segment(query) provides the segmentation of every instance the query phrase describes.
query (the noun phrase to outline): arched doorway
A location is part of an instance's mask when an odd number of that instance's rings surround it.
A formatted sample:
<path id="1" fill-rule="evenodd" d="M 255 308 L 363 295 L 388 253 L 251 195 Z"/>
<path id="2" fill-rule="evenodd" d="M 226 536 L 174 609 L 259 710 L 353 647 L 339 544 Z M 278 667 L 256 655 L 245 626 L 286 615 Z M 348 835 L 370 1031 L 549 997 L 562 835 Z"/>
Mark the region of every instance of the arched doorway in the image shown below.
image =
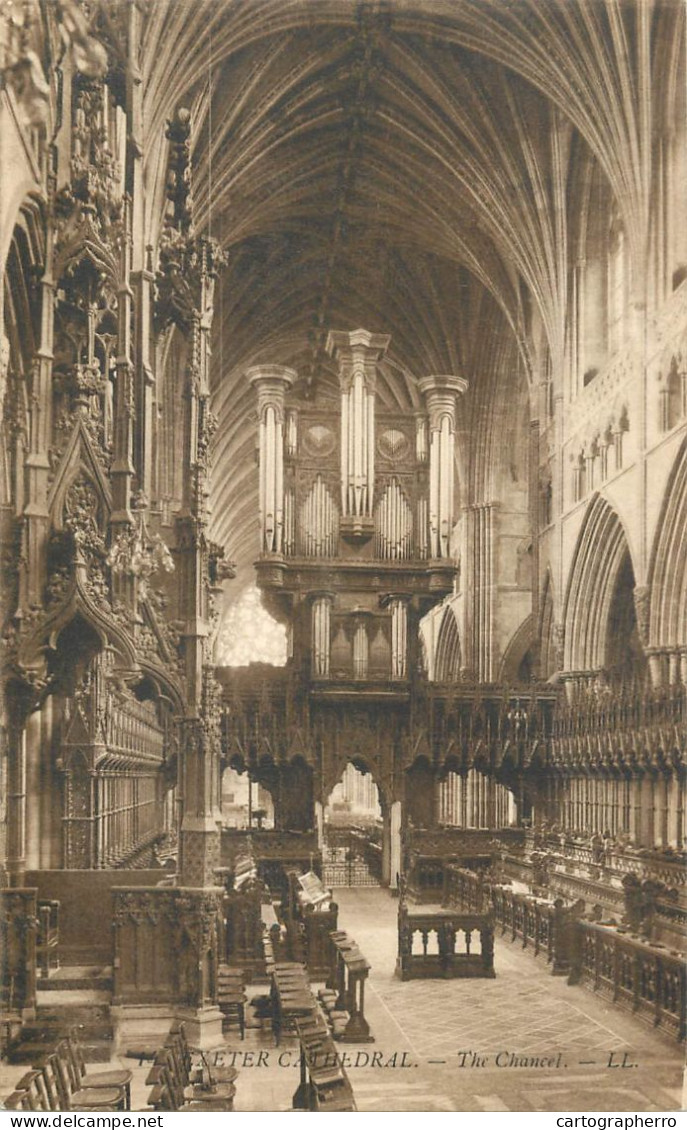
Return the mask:
<path id="1" fill-rule="evenodd" d="M 617 514 L 602 497 L 597 496 L 590 505 L 578 543 L 568 589 L 565 622 L 565 669 L 590 681 L 600 677 L 612 682 L 622 682 L 642 676 L 647 668 L 638 630 L 635 601 L 635 576 L 626 534 Z"/>
<path id="2" fill-rule="evenodd" d="M 274 829 L 274 806 L 271 794 L 262 784 L 252 779 L 247 770 L 241 771 L 231 766 L 227 766 L 222 773 L 221 782 L 221 805 L 222 823 L 224 827 L 234 829 Z"/>
<path id="3" fill-rule="evenodd" d="M 609 625 L 606 644 L 605 666 L 609 682 L 617 684 L 626 684 L 636 679 L 643 680 L 647 671 L 647 663 L 640 639 L 635 608 L 635 577 L 629 552 L 626 551 L 620 564 L 611 596 L 609 615 Z"/>
<path id="4" fill-rule="evenodd" d="M 382 810 L 378 788 L 369 770 L 361 763 L 348 762 L 340 779 L 330 793 L 324 809 L 323 836 L 323 861 L 325 886 L 376 886 L 381 880 L 382 856 Z"/>

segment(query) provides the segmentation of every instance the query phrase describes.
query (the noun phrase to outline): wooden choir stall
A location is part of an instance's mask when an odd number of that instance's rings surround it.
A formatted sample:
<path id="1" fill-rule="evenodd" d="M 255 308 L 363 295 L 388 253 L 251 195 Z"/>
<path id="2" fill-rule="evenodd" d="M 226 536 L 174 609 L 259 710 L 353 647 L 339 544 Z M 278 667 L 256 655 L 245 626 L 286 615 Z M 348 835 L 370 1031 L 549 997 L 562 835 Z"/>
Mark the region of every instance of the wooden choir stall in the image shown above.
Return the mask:
<path id="1" fill-rule="evenodd" d="M 299 1042 L 300 1082 L 292 1100 L 292 1109 L 316 1111 L 355 1111 L 356 1107 L 350 1082 L 335 1047 L 329 1025 L 320 1005 L 313 995 L 306 971 L 300 963 L 274 963 L 271 969 L 272 983 L 271 992 L 273 1029 L 275 1044 L 279 1045 L 282 1032 L 287 1029 L 295 1034 Z"/>
<path id="2" fill-rule="evenodd" d="M 287 874 L 289 894 L 286 906 L 282 907 L 283 917 L 287 928 L 291 959 L 305 962 L 312 980 L 324 979 L 328 976 L 330 964 L 330 933 L 336 930 L 338 922 L 338 908 L 331 896 L 331 892 L 324 887 L 320 878 L 311 871 L 299 875 L 296 870 L 289 870 Z"/>

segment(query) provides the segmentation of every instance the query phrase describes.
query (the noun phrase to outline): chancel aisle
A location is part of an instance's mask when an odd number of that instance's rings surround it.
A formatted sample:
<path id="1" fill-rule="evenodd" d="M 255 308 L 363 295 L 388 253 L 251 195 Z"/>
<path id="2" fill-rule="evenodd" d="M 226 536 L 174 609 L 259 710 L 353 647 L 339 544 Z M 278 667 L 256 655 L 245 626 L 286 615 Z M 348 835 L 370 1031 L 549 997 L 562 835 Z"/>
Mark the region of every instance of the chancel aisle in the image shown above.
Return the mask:
<path id="1" fill-rule="evenodd" d="M 687 882 L 685 769 L 687 652 L 687 95 L 685 9 L 677 0 L 556 4 L 553 0 L 360 1 L 5 0 L 0 15 L 0 355 L 3 698 L 0 722 L 0 1098 L 13 1110 L 175 1111 L 672 1110 L 678 1106 L 686 1025 Z"/>

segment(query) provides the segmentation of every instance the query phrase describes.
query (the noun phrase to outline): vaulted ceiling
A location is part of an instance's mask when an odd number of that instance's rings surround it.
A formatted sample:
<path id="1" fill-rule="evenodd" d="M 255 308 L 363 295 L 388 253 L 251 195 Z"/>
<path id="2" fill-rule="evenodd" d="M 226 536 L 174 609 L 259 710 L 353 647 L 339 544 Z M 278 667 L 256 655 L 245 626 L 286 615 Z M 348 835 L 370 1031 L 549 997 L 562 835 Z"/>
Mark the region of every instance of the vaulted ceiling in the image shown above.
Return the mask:
<path id="1" fill-rule="evenodd" d="M 651 133 L 656 123 L 672 113 L 684 14 L 680 0 L 594 0 L 401 0 L 362 4 L 349 0 L 155 0 L 148 10 L 141 64 L 144 78 L 149 230 L 159 225 L 164 189 L 165 123 L 181 105 L 193 109 L 193 191 L 197 226 L 221 240 L 230 257 L 216 295 L 213 368 L 214 402 L 220 421 L 216 445 L 214 500 L 216 536 L 246 570 L 257 550 L 255 440 L 252 396 L 243 371 L 260 360 L 293 365 L 301 375 L 303 396 L 333 395 L 336 380 L 323 346 L 328 329 L 364 328 L 393 335 L 378 392 L 385 406 L 417 406 L 417 379 L 430 372 L 459 372 L 472 382 L 463 422 L 467 445 L 478 434 L 483 459 L 489 458 L 488 422 L 496 397 L 521 397 L 546 350 L 555 367 L 563 364 L 568 274 L 591 165 L 596 162 L 622 210 L 629 241 L 640 249 L 646 243 Z"/>

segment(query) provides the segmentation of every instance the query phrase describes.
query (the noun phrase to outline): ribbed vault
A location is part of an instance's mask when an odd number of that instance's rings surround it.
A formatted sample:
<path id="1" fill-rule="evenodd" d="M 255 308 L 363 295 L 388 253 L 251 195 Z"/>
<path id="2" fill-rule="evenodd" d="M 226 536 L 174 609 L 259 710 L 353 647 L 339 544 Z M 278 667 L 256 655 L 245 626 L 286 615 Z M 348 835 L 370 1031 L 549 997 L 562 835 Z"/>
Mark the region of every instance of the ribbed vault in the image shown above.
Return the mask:
<path id="1" fill-rule="evenodd" d="M 379 390 L 383 405 L 412 409 L 417 403 L 417 379 L 430 372 L 458 372 L 472 383 L 462 411 L 470 474 L 460 474 L 475 497 L 496 493 L 487 471 L 474 465 L 491 451 L 495 399 L 505 403 L 508 381 L 517 397 L 547 362 L 558 372 L 564 364 L 569 248 L 577 243 L 594 162 L 621 207 L 629 242 L 639 255 L 647 248 L 649 143 L 655 113 L 670 121 L 676 102 L 676 78 L 684 14 L 681 3 L 571 4 L 564 0 L 424 0 L 361 4 L 346 0 L 200 0 L 192 5 L 158 0 L 148 11 L 143 53 L 147 179 L 152 190 L 148 229 L 154 244 L 164 208 L 166 122 L 181 105 L 193 110 L 193 186 L 197 227 L 220 239 L 230 257 L 215 298 L 214 406 L 218 416 L 214 488 L 215 536 L 246 571 L 256 551 L 254 429 L 245 368 L 262 360 L 294 366 L 301 375 L 303 396 L 333 396 L 336 382 L 323 348 L 327 330 L 360 327 L 393 335 Z"/>

